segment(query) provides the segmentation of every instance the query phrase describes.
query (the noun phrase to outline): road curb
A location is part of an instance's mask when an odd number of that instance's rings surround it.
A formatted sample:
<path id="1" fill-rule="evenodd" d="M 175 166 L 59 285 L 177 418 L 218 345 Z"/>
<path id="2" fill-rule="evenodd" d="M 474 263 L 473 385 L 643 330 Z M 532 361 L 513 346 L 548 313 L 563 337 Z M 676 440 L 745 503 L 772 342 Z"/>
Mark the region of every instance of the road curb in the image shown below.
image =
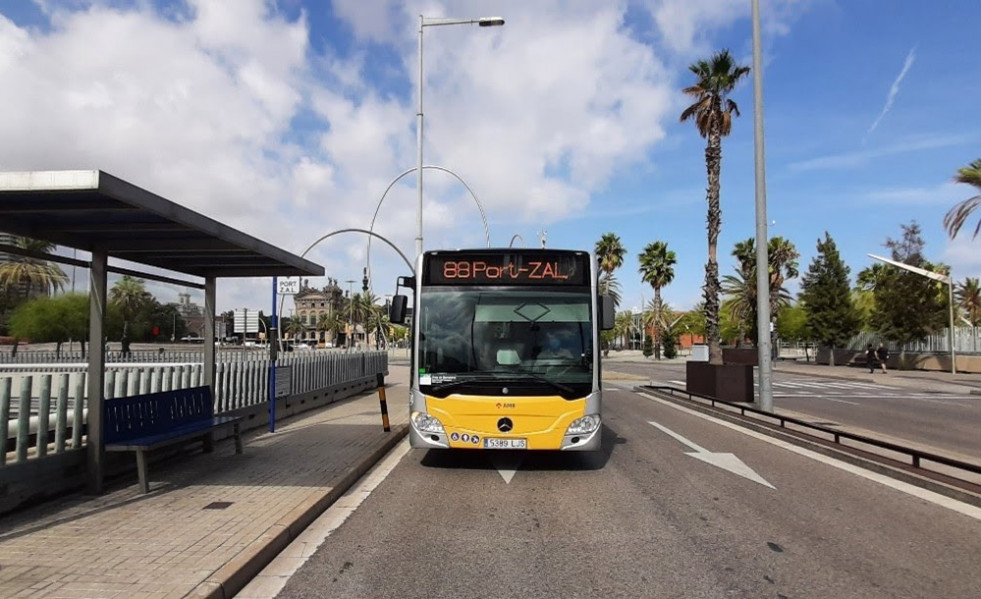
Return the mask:
<path id="1" fill-rule="evenodd" d="M 296 507 L 240 553 L 197 586 L 186 596 L 210 599 L 231 599 L 239 592 L 314 521 L 345 493 L 408 434 L 408 424 L 393 425 L 391 432 L 386 434 L 368 456 L 356 464 L 327 491 Z"/>

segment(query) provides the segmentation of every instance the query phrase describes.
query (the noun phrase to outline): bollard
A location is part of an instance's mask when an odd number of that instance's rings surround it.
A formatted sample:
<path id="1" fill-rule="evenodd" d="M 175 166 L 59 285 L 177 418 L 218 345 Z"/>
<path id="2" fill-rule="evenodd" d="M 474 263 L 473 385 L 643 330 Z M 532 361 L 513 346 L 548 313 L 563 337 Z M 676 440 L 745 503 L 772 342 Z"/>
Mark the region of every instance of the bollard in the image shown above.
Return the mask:
<path id="1" fill-rule="evenodd" d="M 376 376 L 377 381 L 379 398 L 382 417 L 383 429 L 386 432 L 390 432 L 390 426 L 386 399 L 384 377 L 384 373 L 378 373 Z"/>

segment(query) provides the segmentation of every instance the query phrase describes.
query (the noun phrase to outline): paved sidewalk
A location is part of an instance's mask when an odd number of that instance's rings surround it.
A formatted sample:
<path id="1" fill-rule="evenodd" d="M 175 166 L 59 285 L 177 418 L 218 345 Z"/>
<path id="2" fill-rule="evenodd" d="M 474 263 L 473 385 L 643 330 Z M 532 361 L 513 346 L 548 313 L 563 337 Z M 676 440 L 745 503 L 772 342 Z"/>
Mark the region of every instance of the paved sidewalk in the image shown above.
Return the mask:
<path id="1" fill-rule="evenodd" d="M 890 370 L 884 375 L 878 369 L 871 375 L 867 368 L 844 365 L 832 366 L 797 360 L 778 360 L 771 363 L 773 371 L 811 376 L 816 376 L 863 381 L 886 385 L 927 390 L 946 393 L 976 395 L 981 399 L 981 374 L 973 373 L 951 373 L 947 371 L 907 370 Z M 652 364 L 657 363 L 651 358 L 645 358 L 640 351 L 626 350 L 619 352 L 612 352 L 604 361 L 604 374 L 607 369 L 615 371 L 617 363 L 641 363 Z M 679 357 L 672 360 L 660 360 L 661 364 L 682 364 L 687 361 L 687 357 Z"/>
<path id="2" fill-rule="evenodd" d="M 231 597 L 407 434 L 407 367 L 391 364 L 386 393 L 392 432 L 383 432 L 377 392 L 365 393 L 278 423 L 275 434 L 264 428 L 244 433 L 245 453 L 236 456 L 231 440 L 218 443 L 213 454 L 194 453 L 150 467 L 151 493 L 140 494 L 134 475 L 113 485 L 104 496 L 72 495 L 0 519 L 0 598 L 76 598 L 83 597 L 128 598 Z"/>

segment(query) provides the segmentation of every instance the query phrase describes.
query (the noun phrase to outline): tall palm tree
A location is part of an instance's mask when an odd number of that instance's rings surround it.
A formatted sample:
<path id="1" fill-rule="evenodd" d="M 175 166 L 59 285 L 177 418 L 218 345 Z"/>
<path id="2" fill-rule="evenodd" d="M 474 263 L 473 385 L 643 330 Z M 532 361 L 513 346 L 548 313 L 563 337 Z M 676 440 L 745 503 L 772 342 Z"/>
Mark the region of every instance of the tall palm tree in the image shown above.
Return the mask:
<path id="1" fill-rule="evenodd" d="M 958 303 L 958 307 L 964 312 L 966 318 L 974 327 L 981 326 L 981 291 L 978 278 L 967 277 L 963 283 L 959 284 L 955 296 Z"/>
<path id="2" fill-rule="evenodd" d="M 675 253 L 668 249 L 667 243 L 662 241 L 656 241 L 647 245 L 644 250 L 638 257 L 640 266 L 639 270 L 643 281 L 651 285 L 654 292 L 653 306 L 654 310 L 654 342 L 655 358 L 660 360 L 660 343 L 664 325 L 662 312 L 661 289 L 672 282 L 674 275 L 673 267 L 677 262 Z"/>
<path id="3" fill-rule="evenodd" d="M 63 290 L 69 279 L 65 273 L 56 265 L 39 258 L 11 254 L 8 261 L 0 262 L 0 288 L 4 293 L 25 299 L 40 295 L 48 296 L 57 291 Z M 39 254 L 49 254 L 56 247 L 53 243 L 26 237 L 14 237 L 12 246 Z"/>
<path id="4" fill-rule="evenodd" d="M 961 228 L 971 213 L 981 205 L 981 193 L 965 200 L 954 206 L 946 215 L 943 223 L 951 239 L 955 238 Z M 955 182 L 968 184 L 973 186 L 981 192 L 981 159 L 972 161 L 969 166 L 960 168 L 955 178 Z M 976 238 L 981 230 L 981 218 L 973 233 L 972 239 Z"/>
<path id="5" fill-rule="evenodd" d="M 613 275 L 614 271 L 622 266 L 626 250 L 622 244 L 620 239 L 615 233 L 605 233 L 595 245 L 595 255 L 602 273 L 599 283 L 599 290 L 601 294 L 607 294 L 611 296 L 616 307 L 620 304 L 619 284 Z"/>
<path id="6" fill-rule="evenodd" d="M 128 336 L 128 326 L 137 316 L 145 305 L 153 299 L 153 295 L 146 291 L 144 280 L 125 275 L 114 284 L 109 293 L 109 300 L 117 306 L 124 320 L 123 337 Z"/>
<path id="7" fill-rule="evenodd" d="M 707 225 L 708 251 L 704 289 L 706 320 L 706 334 L 709 347 L 709 360 L 711 364 L 722 364 L 719 324 L 719 275 L 717 259 L 717 245 L 721 222 L 720 194 L 721 138 L 730 134 L 733 114 L 739 115 L 738 105 L 728 97 L 739 81 L 750 72 L 749 67 L 737 65 L 727 50 L 723 50 L 713 55 L 709 61 L 702 60 L 690 65 L 689 69 L 697 78 L 695 85 L 686 88 L 682 91 L 695 99 L 694 103 L 685 109 L 680 116 L 681 123 L 693 119 L 700 136 L 707 140 L 705 155 L 707 178 L 707 202 L 708 206 Z"/>

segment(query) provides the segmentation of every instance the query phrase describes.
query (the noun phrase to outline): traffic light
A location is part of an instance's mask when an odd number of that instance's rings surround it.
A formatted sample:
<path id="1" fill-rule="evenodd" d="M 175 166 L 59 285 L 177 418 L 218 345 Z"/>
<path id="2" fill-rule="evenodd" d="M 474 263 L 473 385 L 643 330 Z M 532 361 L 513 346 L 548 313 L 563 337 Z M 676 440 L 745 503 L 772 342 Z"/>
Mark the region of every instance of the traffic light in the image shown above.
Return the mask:
<path id="1" fill-rule="evenodd" d="M 365 266 L 363 271 L 364 275 L 362 281 L 362 288 L 363 292 L 367 292 L 369 287 L 369 281 L 367 271 L 367 266 Z"/>

